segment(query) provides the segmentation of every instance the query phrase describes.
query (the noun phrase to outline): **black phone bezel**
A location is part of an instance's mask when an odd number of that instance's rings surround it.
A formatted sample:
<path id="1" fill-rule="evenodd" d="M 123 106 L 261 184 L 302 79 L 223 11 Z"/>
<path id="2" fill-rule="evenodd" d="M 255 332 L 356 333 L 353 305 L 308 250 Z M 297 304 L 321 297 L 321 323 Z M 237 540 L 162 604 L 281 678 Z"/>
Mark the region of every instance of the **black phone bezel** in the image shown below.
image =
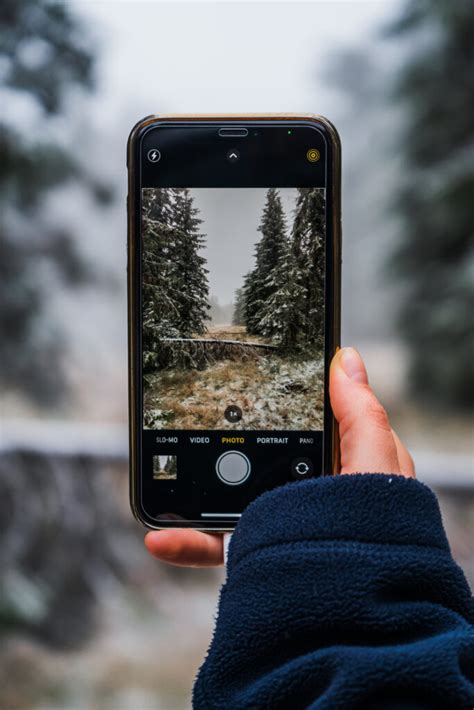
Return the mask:
<path id="1" fill-rule="evenodd" d="M 127 149 L 128 183 L 129 189 L 127 198 L 128 218 L 128 244 L 127 248 L 129 359 L 130 474 L 130 500 L 132 511 L 139 522 L 153 530 L 179 526 L 214 531 L 233 530 L 235 523 L 225 520 L 190 521 L 186 520 L 156 520 L 147 514 L 141 502 L 141 428 L 142 424 L 141 371 L 140 303 L 141 293 L 139 262 L 141 251 L 141 216 L 140 212 L 141 196 L 141 164 L 142 140 L 151 129 L 171 123 L 182 128 L 243 126 L 249 129 L 280 126 L 287 128 L 305 126 L 318 129 L 324 136 L 327 153 L 326 191 L 327 201 L 327 231 L 326 256 L 327 270 L 325 312 L 325 411 L 323 476 L 339 472 L 339 447 L 337 426 L 330 408 L 328 386 L 328 377 L 330 361 L 340 344 L 341 230 L 340 145 L 339 137 L 333 125 L 325 117 L 317 116 L 276 115 L 248 116 L 215 116 L 150 116 L 137 123 L 130 133 Z"/>

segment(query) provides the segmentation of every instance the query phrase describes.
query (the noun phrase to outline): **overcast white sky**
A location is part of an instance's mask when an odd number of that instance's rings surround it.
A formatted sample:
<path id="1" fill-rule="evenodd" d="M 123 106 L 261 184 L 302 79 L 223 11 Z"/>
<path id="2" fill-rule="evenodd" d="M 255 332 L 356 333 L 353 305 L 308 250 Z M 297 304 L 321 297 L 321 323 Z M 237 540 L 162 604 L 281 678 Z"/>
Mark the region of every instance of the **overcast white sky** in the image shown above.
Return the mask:
<path id="1" fill-rule="evenodd" d="M 261 233 L 257 231 L 259 226 L 267 192 L 266 188 L 219 188 L 215 189 L 193 188 L 192 193 L 203 220 L 201 228 L 206 235 L 206 247 L 202 254 L 207 260 L 206 266 L 209 270 L 210 295 L 217 297 L 221 305 L 233 303 L 236 289 L 243 285 L 243 277 L 254 265 L 254 246 L 261 238 Z M 291 227 L 297 191 L 293 188 L 280 188 L 279 192 L 287 221 L 287 226 Z"/>
<path id="2" fill-rule="evenodd" d="M 100 248 L 109 262 L 116 256 L 123 262 L 125 249 L 114 249 L 119 233 L 125 241 L 125 219 L 122 207 L 126 192 L 125 147 L 130 128 L 141 118 L 152 113 L 175 112 L 319 112 L 338 122 L 340 91 L 332 91 L 325 76 L 325 68 L 332 57 L 342 51 L 370 45 L 378 28 L 391 18 L 402 0 L 281 2 L 274 1 L 246 2 L 160 1 L 72 0 L 71 4 L 84 23 L 84 35 L 96 39 L 96 91 L 88 95 L 85 104 L 71 102 L 70 110 L 77 124 L 73 143 L 81 146 L 82 156 L 116 189 L 118 210 L 103 216 L 103 223 L 89 230 L 91 246 L 96 259 Z M 99 244 L 94 235 L 101 232 Z"/>
<path id="3" fill-rule="evenodd" d="M 125 191 L 125 173 L 123 162 L 126 138 L 131 127 L 138 119 L 151 113 L 174 112 L 267 112 L 276 111 L 321 113 L 334 117 L 338 95 L 332 91 L 324 79 L 324 69 L 333 53 L 368 42 L 378 26 L 392 14 L 399 0 L 326 2 L 232 2 L 172 1 L 128 2 L 113 0 L 77 0 L 74 4 L 78 14 L 85 19 L 88 33 L 93 32 L 98 47 L 97 90 L 88 103 L 88 111 L 99 128 L 109 116 L 110 130 L 117 142 L 107 150 L 117 158 L 116 173 L 122 176 L 122 184 Z M 250 209 L 255 223 L 242 230 L 240 221 L 227 218 L 226 247 L 234 255 L 228 261 L 235 273 L 223 273 L 216 261 L 218 250 L 209 249 L 212 290 L 221 302 L 230 302 L 244 272 L 249 268 L 249 256 L 256 238 L 257 211 Z M 223 192 L 215 209 L 204 191 L 202 198 L 210 247 L 213 234 L 222 231 L 222 208 Z M 245 212 L 254 205 L 257 195 L 246 196 Z M 242 242 L 242 231 L 249 235 L 243 250 L 235 245 Z M 228 198 L 226 209 L 232 210 L 235 199 Z M 234 224 L 236 233 L 228 235 L 229 225 Z"/>
<path id="4" fill-rule="evenodd" d="M 130 2 L 77 0 L 74 4 L 78 13 L 86 18 L 94 28 L 102 54 L 99 64 L 99 91 L 96 97 L 97 110 L 103 114 L 113 108 L 138 119 L 152 112 L 243 111 L 298 111 L 329 112 L 334 101 L 327 86 L 319 80 L 318 74 L 331 52 L 368 42 L 374 29 L 391 16 L 400 0 L 307 2 L 198 2 L 159 2 Z"/>

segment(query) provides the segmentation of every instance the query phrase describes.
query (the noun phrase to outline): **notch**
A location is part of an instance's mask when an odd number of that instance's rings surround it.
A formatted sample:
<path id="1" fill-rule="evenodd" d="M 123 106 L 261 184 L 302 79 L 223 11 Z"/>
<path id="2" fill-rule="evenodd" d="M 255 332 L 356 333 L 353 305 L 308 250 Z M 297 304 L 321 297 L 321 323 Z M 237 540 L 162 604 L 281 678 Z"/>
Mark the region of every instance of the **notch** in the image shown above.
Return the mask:
<path id="1" fill-rule="evenodd" d="M 245 137 L 248 135 L 248 129 L 244 127 L 231 127 L 227 128 L 220 128 L 218 131 L 218 136 L 228 138 Z"/>

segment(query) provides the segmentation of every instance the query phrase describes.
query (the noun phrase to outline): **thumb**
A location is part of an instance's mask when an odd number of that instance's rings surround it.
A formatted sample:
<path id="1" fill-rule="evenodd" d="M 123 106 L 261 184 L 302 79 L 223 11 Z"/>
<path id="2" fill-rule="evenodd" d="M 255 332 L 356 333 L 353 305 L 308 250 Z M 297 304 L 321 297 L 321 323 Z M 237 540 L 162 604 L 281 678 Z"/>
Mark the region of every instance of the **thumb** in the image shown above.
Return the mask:
<path id="1" fill-rule="evenodd" d="M 401 473 L 396 444 L 386 412 L 370 388 L 364 363 L 358 352 L 353 348 L 342 348 L 333 358 L 330 371 L 330 396 L 332 408 L 339 425 L 341 456 L 341 473 Z"/>

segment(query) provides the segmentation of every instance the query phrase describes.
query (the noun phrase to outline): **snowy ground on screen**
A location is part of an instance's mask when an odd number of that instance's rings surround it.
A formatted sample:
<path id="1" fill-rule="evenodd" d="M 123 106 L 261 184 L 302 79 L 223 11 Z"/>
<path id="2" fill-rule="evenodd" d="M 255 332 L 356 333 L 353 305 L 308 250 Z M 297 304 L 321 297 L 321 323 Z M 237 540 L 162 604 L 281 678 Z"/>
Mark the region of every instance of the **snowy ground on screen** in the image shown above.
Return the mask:
<path id="1" fill-rule="evenodd" d="M 323 358 L 313 359 L 289 359 L 276 354 L 265 354 L 245 362 L 222 360 L 202 371 L 176 370 L 158 372 L 148 378 L 148 385 L 145 397 L 145 424 L 147 428 L 256 430 L 263 429 L 298 430 L 319 430 L 323 429 L 324 365 Z M 243 416 L 240 422 L 230 423 L 224 417 L 224 411 L 231 403 L 242 408 Z"/>

